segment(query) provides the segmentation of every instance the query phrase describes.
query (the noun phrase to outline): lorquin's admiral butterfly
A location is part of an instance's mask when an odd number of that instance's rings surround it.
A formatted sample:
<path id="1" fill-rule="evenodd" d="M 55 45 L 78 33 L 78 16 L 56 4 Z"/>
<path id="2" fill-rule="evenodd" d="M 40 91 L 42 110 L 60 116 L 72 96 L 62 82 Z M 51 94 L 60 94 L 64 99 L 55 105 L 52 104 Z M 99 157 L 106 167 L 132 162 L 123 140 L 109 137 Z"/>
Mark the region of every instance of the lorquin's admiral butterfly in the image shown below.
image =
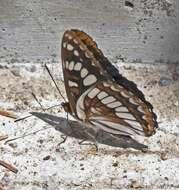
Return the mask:
<path id="1" fill-rule="evenodd" d="M 90 126 L 95 129 L 101 129 L 111 134 L 118 135 L 125 135 L 129 136 L 138 135 L 149 136 L 153 134 L 158 126 L 157 119 L 152 106 L 145 98 L 142 92 L 137 88 L 136 84 L 128 80 L 120 74 L 118 71 L 103 54 L 91 37 L 84 32 L 75 29 L 65 31 L 62 41 L 62 52 L 61 50 L 63 72 L 66 92 L 69 102 L 63 103 L 64 109 L 78 120 L 84 123 L 85 125 Z"/>

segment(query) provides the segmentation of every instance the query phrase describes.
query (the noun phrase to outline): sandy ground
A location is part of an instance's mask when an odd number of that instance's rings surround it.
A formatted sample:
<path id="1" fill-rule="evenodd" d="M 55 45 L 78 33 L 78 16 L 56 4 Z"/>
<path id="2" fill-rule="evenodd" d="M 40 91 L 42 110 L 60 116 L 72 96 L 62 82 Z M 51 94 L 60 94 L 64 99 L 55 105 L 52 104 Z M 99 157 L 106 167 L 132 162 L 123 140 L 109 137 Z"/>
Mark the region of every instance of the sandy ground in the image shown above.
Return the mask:
<path id="1" fill-rule="evenodd" d="M 150 189 L 179 189 L 179 142 L 178 138 L 179 132 L 179 104 L 179 80 L 171 80 L 169 84 L 165 86 L 158 85 L 161 77 L 172 78 L 172 74 L 166 64 L 160 67 L 156 65 L 150 66 L 142 64 L 118 64 L 119 71 L 125 76 L 137 83 L 139 88 L 143 91 L 147 98 L 153 105 L 158 116 L 159 128 L 156 134 L 149 138 L 140 138 L 139 141 L 149 147 L 148 152 L 144 152 L 130 148 L 126 149 L 99 144 L 99 151 L 95 152 L 93 145 L 79 145 L 79 139 L 68 137 L 66 143 L 60 144 L 63 140 L 62 133 L 49 124 L 34 116 L 19 122 L 14 123 L 13 119 L 8 119 L 4 117 L 0 117 L 0 133 L 9 135 L 9 139 L 29 134 L 28 136 L 15 140 L 4 145 L 5 141 L 0 141 L 0 160 L 4 160 L 16 166 L 18 170 L 17 174 L 7 171 L 8 170 L 0 166 L 0 185 L 7 190 L 13 189 L 24 190 L 54 190 L 58 189 L 63 190 L 72 189 L 81 190 L 93 189 L 104 190 L 137 188 Z M 61 103 L 62 99 L 54 86 L 47 73 L 41 65 L 29 64 L 26 66 L 18 64 L 11 66 L 3 65 L 0 69 L 0 107 L 15 113 L 20 117 L 27 114 L 31 111 L 38 111 L 43 112 L 32 96 L 31 92 L 35 93 L 42 105 L 46 108 Z M 65 94 L 61 71 L 59 65 L 49 66 L 54 75 L 63 94 Z M 66 117 L 64 110 L 60 107 L 48 111 L 47 113 L 55 115 L 59 117 Z M 64 126 L 64 122 L 60 124 Z"/>

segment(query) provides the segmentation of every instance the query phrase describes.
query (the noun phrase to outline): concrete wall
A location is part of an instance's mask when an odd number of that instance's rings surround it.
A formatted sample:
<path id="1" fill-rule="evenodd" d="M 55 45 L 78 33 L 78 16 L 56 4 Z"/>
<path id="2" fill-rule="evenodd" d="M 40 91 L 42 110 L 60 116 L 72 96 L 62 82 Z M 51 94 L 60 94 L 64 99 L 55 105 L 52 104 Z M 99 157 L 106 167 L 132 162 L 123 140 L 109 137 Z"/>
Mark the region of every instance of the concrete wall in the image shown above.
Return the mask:
<path id="1" fill-rule="evenodd" d="M 130 0 L 133 6 L 123 0 L 35 0 L 0 0 L 0 63 L 13 63 L 18 62 L 22 63 L 31 62 L 37 63 L 46 62 L 59 62 L 61 38 L 64 31 L 70 28 L 78 28 L 87 32 L 98 42 L 99 46 L 108 57 L 114 61 L 120 60 L 127 62 L 159 63 L 176 62 L 179 58 L 179 0 Z M 128 4 L 131 6 L 124 6 Z"/>

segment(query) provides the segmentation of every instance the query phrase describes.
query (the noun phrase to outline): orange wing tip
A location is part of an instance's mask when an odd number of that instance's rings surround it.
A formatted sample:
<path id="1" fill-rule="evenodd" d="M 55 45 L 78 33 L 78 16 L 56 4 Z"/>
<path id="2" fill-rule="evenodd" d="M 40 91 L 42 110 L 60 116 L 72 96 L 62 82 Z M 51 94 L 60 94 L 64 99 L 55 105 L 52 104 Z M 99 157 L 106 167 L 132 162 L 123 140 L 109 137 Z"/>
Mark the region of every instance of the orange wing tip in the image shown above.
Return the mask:
<path id="1" fill-rule="evenodd" d="M 0 115 L 11 118 L 16 119 L 17 119 L 17 116 L 11 112 L 6 111 L 2 110 L 0 110 Z"/>
<path id="2" fill-rule="evenodd" d="M 150 136 L 154 135 L 156 132 L 155 127 L 152 125 L 148 124 L 147 128 L 145 127 L 143 128 L 145 135 L 149 137 Z"/>
<path id="3" fill-rule="evenodd" d="M 71 30 L 66 30 L 64 34 L 64 36 L 69 37 L 71 35 L 74 37 L 76 37 L 81 40 L 84 44 L 90 47 L 95 49 L 100 55 L 103 55 L 102 51 L 98 48 L 97 44 L 93 39 L 93 38 L 83 31 L 82 30 L 74 29 L 69 29 Z"/>

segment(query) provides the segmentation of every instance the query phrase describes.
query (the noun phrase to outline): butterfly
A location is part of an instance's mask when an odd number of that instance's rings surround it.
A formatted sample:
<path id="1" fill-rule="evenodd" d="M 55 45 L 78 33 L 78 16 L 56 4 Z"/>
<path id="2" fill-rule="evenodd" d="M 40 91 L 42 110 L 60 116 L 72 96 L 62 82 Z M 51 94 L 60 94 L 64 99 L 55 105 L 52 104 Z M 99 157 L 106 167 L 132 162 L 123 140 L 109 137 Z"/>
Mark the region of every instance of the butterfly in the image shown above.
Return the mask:
<path id="1" fill-rule="evenodd" d="M 145 98 L 143 93 L 138 89 L 136 84 L 122 76 L 119 72 L 103 54 L 101 50 L 98 47 L 96 43 L 89 35 L 82 31 L 75 29 L 65 31 L 62 40 L 61 54 L 62 60 L 62 64 L 65 86 L 68 102 L 63 103 L 63 106 L 66 112 L 70 113 L 73 117 L 87 126 L 89 126 L 96 130 L 101 129 L 108 133 L 115 135 L 120 135 L 131 136 L 135 135 L 150 136 L 155 133 L 157 127 L 158 127 L 156 114 L 153 111 L 153 107 Z"/>

